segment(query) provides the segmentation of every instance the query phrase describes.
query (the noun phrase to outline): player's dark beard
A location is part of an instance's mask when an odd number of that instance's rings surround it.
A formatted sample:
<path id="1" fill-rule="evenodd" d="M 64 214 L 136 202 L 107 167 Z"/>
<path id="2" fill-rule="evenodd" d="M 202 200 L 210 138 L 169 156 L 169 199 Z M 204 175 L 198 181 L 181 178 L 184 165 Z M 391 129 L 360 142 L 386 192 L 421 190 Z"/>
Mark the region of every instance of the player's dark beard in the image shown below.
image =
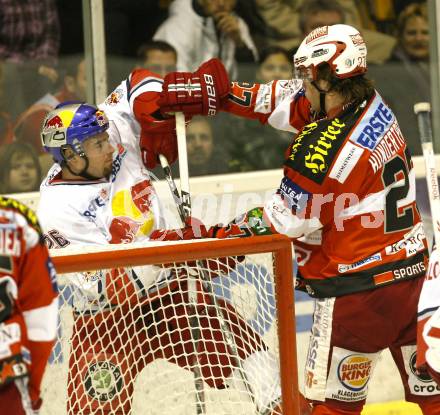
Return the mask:
<path id="1" fill-rule="evenodd" d="M 104 178 L 109 179 L 112 169 L 111 166 L 109 167 L 105 167 L 103 173 L 103 177 L 106 177 Z"/>

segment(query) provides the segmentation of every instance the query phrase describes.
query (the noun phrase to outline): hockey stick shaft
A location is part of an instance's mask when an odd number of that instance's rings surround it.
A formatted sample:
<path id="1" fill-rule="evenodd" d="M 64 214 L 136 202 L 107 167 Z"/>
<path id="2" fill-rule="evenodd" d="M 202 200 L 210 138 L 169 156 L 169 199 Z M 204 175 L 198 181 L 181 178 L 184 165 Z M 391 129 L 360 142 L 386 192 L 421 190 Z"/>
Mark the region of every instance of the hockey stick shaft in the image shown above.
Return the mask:
<path id="1" fill-rule="evenodd" d="M 167 182 L 171 192 L 178 212 L 182 227 L 184 227 L 186 218 L 190 216 L 189 177 L 188 168 L 180 168 L 184 162 L 187 165 L 186 135 L 184 114 L 180 113 L 176 113 L 176 128 L 179 157 L 179 168 L 182 197 L 179 191 L 172 176 L 171 169 L 167 160 L 163 155 L 159 154 L 159 159 Z M 193 276 L 188 276 L 188 291 L 189 299 L 193 305 L 191 314 L 188 319 L 191 329 L 191 335 L 196 361 L 192 363 L 192 368 L 194 375 L 194 383 L 196 391 L 196 411 L 197 415 L 202 415 L 206 413 L 206 407 L 204 387 L 204 383 L 199 361 L 197 357 L 197 350 L 201 335 L 200 322 L 200 317 L 198 311 L 196 281 Z M 185 203 L 182 196 L 185 189 L 186 195 Z M 187 185 L 182 188 L 182 180 Z M 181 160 L 181 153 L 183 160 Z"/>
<path id="2" fill-rule="evenodd" d="M 174 180 L 172 176 L 171 169 L 167 160 L 161 153 L 159 159 L 167 182 L 173 197 L 181 222 L 181 226 L 184 227 L 185 225 L 185 218 L 186 220 L 185 212 L 180 194 L 178 190 Z"/>
<path id="3" fill-rule="evenodd" d="M 435 243 L 438 247 L 440 243 L 440 197 L 438 180 L 433 143 L 432 129 L 430 116 L 431 112 L 430 104 L 426 102 L 414 104 L 414 111 L 417 117 L 419 132 L 425 163 L 427 184 L 430 206 L 433 225 Z"/>
<path id="4" fill-rule="evenodd" d="M 197 265 L 200 271 L 201 280 L 204 288 L 210 297 L 214 306 L 215 313 L 225 337 L 227 343 L 236 360 L 239 371 L 251 400 L 255 403 L 252 391 L 241 363 L 241 361 L 234 339 L 233 333 L 220 308 L 210 278 L 206 273 L 202 261 L 197 261 Z M 188 159 L 187 153 L 186 136 L 184 115 L 181 113 L 176 113 L 176 127 L 179 158 L 179 168 L 181 192 L 181 200 L 186 219 L 191 215 L 191 204 L 189 178 Z"/>
<path id="5" fill-rule="evenodd" d="M 183 206 L 183 210 L 185 214 L 185 218 L 191 216 L 191 205 L 190 194 L 189 177 L 188 160 L 186 138 L 186 132 L 185 119 L 183 113 L 179 112 L 175 114 L 176 122 L 177 144 L 178 145 L 179 163 L 180 184 L 181 190 L 181 199 Z"/>

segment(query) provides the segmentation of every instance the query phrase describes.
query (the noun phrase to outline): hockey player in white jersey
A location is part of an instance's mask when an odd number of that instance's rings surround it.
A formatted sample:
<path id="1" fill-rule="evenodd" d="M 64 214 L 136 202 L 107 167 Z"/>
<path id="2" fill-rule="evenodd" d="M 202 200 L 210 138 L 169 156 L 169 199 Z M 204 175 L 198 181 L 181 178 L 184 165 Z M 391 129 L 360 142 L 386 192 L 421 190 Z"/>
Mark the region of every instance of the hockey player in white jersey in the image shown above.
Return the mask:
<path id="1" fill-rule="evenodd" d="M 62 248 L 69 245 L 98 245 L 148 240 L 151 231 L 165 226 L 159 202 L 151 182 L 148 167 L 154 167 L 158 153 L 164 153 L 171 163 L 176 157 L 174 120 L 157 117 L 155 100 L 161 88 L 162 80 L 145 70 L 135 70 L 107 99 L 99 108 L 86 104 L 62 104 L 46 116 L 42 129 L 43 146 L 57 161 L 42 184 L 38 211 L 49 248 Z M 131 401 L 136 375 L 155 358 L 164 358 L 186 369 L 192 369 L 188 357 L 195 353 L 207 363 L 201 374 L 205 382 L 212 387 L 224 388 L 234 369 L 219 323 L 208 309 L 199 320 L 201 341 L 192 349 L 190 321 L 186 311 L 188 292 L 186 280 L 176 280 L 174 270 L 148 266 L 141 269 L 116 269 L 76 274 L 71 277 L 74 294 L 74 326 L 69 363 L 68 398 L 68 413 L 128 414 L 131 410 Z M 265 372 L 272 381 L 271 387 L 259 383 L 248 376 L 260 413 L 279 414 L 274 408 L 280 395 L 278 369 L 260 337 L 229 307 L 225 306 L 243 367 L 251 371 Z M 94 386 L 94 376 L 101 367 L 110 370 L 116 379 L 113 389 L 104 393 Z M 206 302 L 199 306 L 206 309 Z"/>

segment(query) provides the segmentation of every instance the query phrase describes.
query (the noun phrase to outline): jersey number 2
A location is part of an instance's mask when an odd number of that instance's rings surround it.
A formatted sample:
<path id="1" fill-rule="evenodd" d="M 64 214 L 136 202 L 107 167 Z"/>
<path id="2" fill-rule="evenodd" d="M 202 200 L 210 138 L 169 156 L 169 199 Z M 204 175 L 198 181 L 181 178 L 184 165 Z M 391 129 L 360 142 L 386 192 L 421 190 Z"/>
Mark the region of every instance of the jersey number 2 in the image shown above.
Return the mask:
<path id="1" fill-rule="evenodd" d="M 385 204 L 385 232 L 388 233 L 395 232 L 410 228 L 414 222 L 414 214 L 412 206 L 405 208 L 402 213 L 399 213 L 398 202 L 406 198 L 410 190 L 409 175 L 408 171 L 411 164 L 411 159 L 407 148 L 405 151 L 405 161 L 402 157 L 397 156 L 385 163 L 383 167 L 382 179 L 385 187 L 389 186 L 394 183 L 403 179 L 403 184 L 390 189 L 386 197 Z"/>

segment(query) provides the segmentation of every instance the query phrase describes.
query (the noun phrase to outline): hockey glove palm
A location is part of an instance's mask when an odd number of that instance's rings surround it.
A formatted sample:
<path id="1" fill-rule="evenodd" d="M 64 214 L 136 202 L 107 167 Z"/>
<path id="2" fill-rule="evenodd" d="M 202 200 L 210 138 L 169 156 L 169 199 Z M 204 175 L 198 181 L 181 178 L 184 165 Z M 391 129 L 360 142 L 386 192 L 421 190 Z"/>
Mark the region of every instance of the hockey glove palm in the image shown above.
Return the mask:
<path id="1" fill-rule="evenodd" d="M 194 72 L 174 72 L 170 73 L 165 76 L 162 90 L 158 103 L 163 114 L 181 112 L 188 116 L 201 115 L 215 115 L 221 106 L 223 100 L 227 98 L 230 90 L 230 84 L 227 72 L 220 60 L 214 58 L 204 63 Z"/>

